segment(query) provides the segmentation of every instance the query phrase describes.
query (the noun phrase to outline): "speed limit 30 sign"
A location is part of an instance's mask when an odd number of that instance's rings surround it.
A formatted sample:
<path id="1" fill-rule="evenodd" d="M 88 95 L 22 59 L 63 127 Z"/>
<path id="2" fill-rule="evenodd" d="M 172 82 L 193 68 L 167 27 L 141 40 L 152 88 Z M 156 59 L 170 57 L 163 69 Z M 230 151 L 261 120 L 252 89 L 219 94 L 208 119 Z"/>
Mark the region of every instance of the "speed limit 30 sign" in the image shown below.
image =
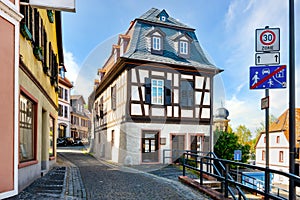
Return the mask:
<path id="1" fill-rule="evenodd" d="M 280 49 L 280 29 L 278 28 L 268 28 L 266 29 L 256 29 L 256 51 L 259 52 L 266 52 L 279 51 Z"/>

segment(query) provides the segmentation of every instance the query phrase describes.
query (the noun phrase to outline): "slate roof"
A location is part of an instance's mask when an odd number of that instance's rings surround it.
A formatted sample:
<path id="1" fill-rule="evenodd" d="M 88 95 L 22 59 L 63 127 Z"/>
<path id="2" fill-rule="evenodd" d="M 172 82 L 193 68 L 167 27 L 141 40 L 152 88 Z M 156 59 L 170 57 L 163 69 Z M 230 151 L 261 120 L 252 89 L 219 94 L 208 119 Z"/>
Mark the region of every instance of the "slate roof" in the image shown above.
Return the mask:
<path id="1" fill-rule="evenodd" d="M 161 21 L 159 18 L 159 14 L 166 11 L 159 10 L 155 8 L 152 8 L 140 17 L 136 19 L 133 28 L 133 33 L 131 39 L 129 48 L 125 54 L 122 57 L 130 59 L 140 60 L 152 62 L 156 62 L 164 64 L 170 64 L 188 66 L 204 69 L 215 70 L 215 74 L 221 71 L 221 70 L 212 64 L 208 59 L 200 45 L 195 33 L 195 30 L 180 22 L 176 20 L 169 16 L 166 21 Z M 163 42 L 163 55 L 152 54 L 149 44 L 149 37 L 146 35 L 155 28 L 159 28 L 165 35 Z M 190 51 L 190 58 L 185 58 L 179 57 L 177 52 L 177 48 L 175 48 L 176 38 L 181 35 L 186 35 L 192 39 Z"/>
<path id="2" fill-rule="evenodd" d="M 167 14 L 165 10 L 160 10 L 156 8 L 153 8 L 149 10 L 148 11 L 138 18 L 136 19 L 139 20 L 143 20 L 156 23 L 159 24 L 169 25 L 178 27 L 179 28 L 184 28 L 194 30 L 194 29 L 182 23 L 171 17 Z M 166 13 L 168 17 L 168 18 L 165 22 L 160 20 L 158 16 L 159 16 L 160 13 Z"/>

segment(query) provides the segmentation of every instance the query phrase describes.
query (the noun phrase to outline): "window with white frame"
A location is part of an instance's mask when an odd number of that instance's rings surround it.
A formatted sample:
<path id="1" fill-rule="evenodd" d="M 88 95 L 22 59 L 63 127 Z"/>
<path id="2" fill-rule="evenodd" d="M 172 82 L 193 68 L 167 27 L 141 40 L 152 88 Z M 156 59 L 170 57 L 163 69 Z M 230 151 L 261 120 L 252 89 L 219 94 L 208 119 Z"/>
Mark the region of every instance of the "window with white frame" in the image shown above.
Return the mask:
<path id="1" fill-rule="evenodd" d="M 152 104 L 154 104 L 163 105 L 164 101 L 164 82 L 163 80 L 153 79 L 152 78 L 151 85 L 151 95 L 152 93 L 151 100 Z"/>
<path id="2" fill-rule="evenodd" d="M 184 55 L 188 55 L 188 42 L 186 41 L 180 41 L 179 44 L 179 53 Z"/>
<path id="3" fill-rule="evenodd" d="M 156 36 L 153 36 L 152 39 L 152 49 L 155 50 L 160 51 L 161 49 L 161 38 Z"/>

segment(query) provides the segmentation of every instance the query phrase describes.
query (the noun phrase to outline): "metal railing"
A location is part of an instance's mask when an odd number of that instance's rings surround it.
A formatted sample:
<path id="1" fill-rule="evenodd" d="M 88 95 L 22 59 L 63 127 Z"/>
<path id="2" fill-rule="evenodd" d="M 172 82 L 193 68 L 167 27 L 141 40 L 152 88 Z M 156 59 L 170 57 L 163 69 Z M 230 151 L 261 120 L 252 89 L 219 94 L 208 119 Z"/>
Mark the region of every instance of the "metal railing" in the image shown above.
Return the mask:
<path id="1" fill-rule="evenodd" d="M 289 193 L 287 189 L 276 187 L 273 185 L 266 185 L 265 181 L 258 179 L 244 172 L 255 172 L 264 173 L 263 177 L 270 177 L 269 175 L 275 175 L 275 174 L 283 176 L 294 181 L 295 185 L 300 185 L 300 177 L 295 175 L 280 171 L 275 170 L 233 161 L 226 160 L 217 158 L 217 156 L 213 153 L 209 153 L 205 156 L 193 153 L 184 152 L 182 158 L 183 176 L 186 176 L 186 170 L 193 170 L 199 173 L 200 185 L 204 185 L 204 174 L 214 178 L 221 183 L 220 193 L 221 191 L 227 199 L 229 195 L 234 199 L 247 199 L 247 193 L 258 194 L 264 196 L 265 199 L 284 200 L 288 199 Z M 244 170 L 239 172 L 234 169 L 239 169 L 239 168 Z M 300 199 L 300 195 L 296 195 L 296 199 Z M 269 187 L 271 189 L 264 189 Z M 264 175 L 269 174 L 266 176 Z"/>
<path id="2" fill-rule="evenodd" d="M 180 162 L 182 161 L 182 157 L 184 154 L 185 153 L 189 153 L 196 154 L 202 156 L 204 156 L 208 154 L 208 152 L 201 152 L 193 150 L 187 150 L 169 149 L 163 149 L 163 164 L 170 164 L 175 162 L 176 161 Z"/>

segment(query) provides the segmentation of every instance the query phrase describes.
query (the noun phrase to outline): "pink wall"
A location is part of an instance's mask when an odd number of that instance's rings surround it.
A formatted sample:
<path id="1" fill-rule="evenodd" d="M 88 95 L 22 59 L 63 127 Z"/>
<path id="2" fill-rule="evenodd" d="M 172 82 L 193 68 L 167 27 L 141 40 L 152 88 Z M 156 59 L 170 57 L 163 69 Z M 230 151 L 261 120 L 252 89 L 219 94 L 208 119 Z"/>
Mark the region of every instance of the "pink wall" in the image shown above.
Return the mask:
<path id="1" fill-rule="evenodd" d="M 10 191 L 14 189 L 14 56 L 15 58 L 14 51 L 15 51 L 14 47 L 15 40 L 14 42 L 15 26 L 0 16 L 0 57 L 0 110 L 0 159 L 0 192 Z"/>

